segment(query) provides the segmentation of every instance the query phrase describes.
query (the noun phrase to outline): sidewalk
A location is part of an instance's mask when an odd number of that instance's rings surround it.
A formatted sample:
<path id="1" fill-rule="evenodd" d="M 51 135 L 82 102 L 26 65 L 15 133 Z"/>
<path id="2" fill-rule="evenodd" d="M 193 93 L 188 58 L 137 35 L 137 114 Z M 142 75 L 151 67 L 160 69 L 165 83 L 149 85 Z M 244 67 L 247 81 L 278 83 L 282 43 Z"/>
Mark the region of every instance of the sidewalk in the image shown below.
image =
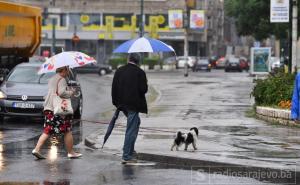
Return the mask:
<path id="1" fill-rule="evenodd" d="M 141 115 L 141 127 L 136 144 L 136 150 L 139 155 L 139 159 L 178 165 L 182 165 L 195 167 L 199 166 L 229 168 L 233 168 L 244 171 L 248 171 L 260 169 L 267 171 L 278 171 L 283 169 L 300 172 L 299 164 L 300 148 L 300 129 L 287 127 L 270 125 L 265 122 L 251 118 L 245 117 L 245 112 L 250 109 L 252 103 L 249 96 L 252 86 L 252 78 L 249 78 L 246 73 L 224 74 L 220 74 L 217 71 L 216 74 L 202 74 L 201 79 L 197 76 L 191 76 L 188 78 L 184 78 L 178 75 L 169 77 L 150 75 L 149 82 L 159 93 L 158 99 L 150 105 L 150 112 L 148 116 Z M 178 130 L 186 132 L 193 126 L 199 127 L 199 140 L 197 145 L 198 151 L 193 151 L 190 145 L 188 151 L 184 151 L 182 146 L 179 151 L 170 151 L 174 136 Z M 125 125 L 126 121 L 124 115 L 116 122 L 118 123 L 103 149 L 99 149 L 99 151 L 120 155 L 122 154 L 122 148 L 124 140 Z M 85 142 L 89 147 L 98 148 L 102 147 L 103 137 L 106 130 L 99 130 L 85 138 Z M 224 75 L 220 81 L 219 75 Z"/>

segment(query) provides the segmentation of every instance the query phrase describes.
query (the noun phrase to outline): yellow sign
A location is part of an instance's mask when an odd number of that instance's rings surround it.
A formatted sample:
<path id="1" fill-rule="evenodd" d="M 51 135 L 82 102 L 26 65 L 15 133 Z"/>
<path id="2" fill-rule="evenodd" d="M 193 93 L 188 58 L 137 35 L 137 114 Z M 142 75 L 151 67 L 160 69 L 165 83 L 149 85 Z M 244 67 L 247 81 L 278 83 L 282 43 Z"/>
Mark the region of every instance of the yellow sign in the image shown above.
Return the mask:
<path id="1" fill-rule="evenodd" d="M 157 16 L 150 16 L 150 33 L 149 33 L 151 38 L 158 38 L 158 21 L 159 17 Z"/>
<path id="2" fill-rule="evenodd" d="M 163 24 L 165 21 L 165 17 L 163 15 L 159 15 L 158 18 L 158 24 Z"/>
<path id="3" fill-rule="evenodd" d="M 89 15 L 81 15 L 80 18 L 81 23 L 85 24 L 89 22 L 90 18 Z"/>
<path id="4" fill-rule="evenodd" d="M 113 35 L 114 21 L 114 17 L 112 16 L 107 16 L 105 17 L 106 25 L 106 32 L 105 36 L 106 34 L 105 38 L 108 39 L 113 39 Z"/>
<path id="5" fill-rule="evenodd" d="M 133 16 L 131 16 L 131 38 L 135 38 L 136 36 L 136 21 L 137 19 L 135 15 Z"/>

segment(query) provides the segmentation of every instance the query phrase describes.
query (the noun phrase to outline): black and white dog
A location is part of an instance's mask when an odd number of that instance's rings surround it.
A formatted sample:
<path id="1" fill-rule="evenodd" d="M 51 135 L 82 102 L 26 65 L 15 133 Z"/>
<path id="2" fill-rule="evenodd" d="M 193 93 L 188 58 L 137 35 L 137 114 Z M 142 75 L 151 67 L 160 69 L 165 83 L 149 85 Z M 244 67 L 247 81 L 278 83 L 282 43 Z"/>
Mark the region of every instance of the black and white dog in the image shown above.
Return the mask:
<path id="1" fill-rule="evenodd" d="M 188 146 L 188 145 L 192 144 L 194 150 L 197 150 L 196 144 L 198 139 L 198 129 L 196 127 L 192 127 L 188 133 L 183 133 L 180 131 L 178 131 L 175 140 L 174 138 L 174 142 L 171 148 L 171 151 L 173 151 L 173 149 L 176 145 L 176 149 L 178 152 L 178 148 L 183 144 L 185 144 L 185 149 L 183 150 L 187 150 Z"/>

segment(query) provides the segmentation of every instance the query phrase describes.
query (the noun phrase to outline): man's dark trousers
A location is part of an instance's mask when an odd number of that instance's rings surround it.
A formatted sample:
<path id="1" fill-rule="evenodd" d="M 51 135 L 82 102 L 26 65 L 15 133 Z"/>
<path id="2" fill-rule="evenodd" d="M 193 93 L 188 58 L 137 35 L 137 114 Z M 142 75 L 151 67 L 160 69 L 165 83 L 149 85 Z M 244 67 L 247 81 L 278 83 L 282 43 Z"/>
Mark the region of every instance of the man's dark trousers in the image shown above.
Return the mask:
<path id="1" fill-rule="evenodd" d="M 124 144 L 123 149 L 123 160 L 130 160 L 132 159 L 135 143 L 137 138 L 140 125 L 140 119 L 139 114 L 138 112 L 130 111 L 130 109 L 127 113 L 127 127 L 126 131 Z"/>

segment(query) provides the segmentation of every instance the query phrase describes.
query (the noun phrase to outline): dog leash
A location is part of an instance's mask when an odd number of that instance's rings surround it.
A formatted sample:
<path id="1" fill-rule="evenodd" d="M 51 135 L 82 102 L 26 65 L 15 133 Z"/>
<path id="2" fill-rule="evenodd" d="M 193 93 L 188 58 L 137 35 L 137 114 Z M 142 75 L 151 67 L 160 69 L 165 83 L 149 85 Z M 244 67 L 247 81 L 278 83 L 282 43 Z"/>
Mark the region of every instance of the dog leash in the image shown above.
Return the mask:
<path id="1" fill-rule="evenodd" d="M 100 121 L 87 120 L 83 119 L 73 119 L 76 121 L 82 121 L 92 123 L 106 125 L 110 124 L 108 122 Z M 174 131 L 170 131 L 166 130 L 156 129 L 150 128 L 140 127 L 140 129 L 144 130 L 155 131 L 159 132 L 172 133 L 174 134 L 175 133 Z M 126 126 L 122 125 L 120 124 L 122 123 L 116 123 L 116 125 L 114 126 L 119 127 L 126 128 Z"/>

